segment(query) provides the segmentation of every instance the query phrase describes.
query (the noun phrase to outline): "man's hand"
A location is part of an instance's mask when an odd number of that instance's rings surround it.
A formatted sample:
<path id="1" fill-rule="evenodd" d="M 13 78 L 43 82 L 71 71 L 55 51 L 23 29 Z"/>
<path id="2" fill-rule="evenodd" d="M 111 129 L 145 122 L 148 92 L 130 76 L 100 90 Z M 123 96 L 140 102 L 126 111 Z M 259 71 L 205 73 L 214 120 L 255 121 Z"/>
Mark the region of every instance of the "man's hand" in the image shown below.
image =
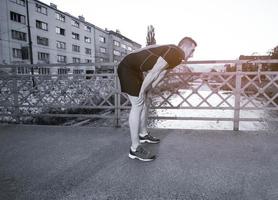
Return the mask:
<path id="1" fill-rule="evenodd" d="M 141 93 L 140 91 L 136 104 L 141 106 L 142 105 L 145 103 L 146 99 L 146 93 L 144 92 Z"/>
<path id="2" fill-rule="evenodd" d="M 157 79 L 154 80 L 152 84 L 152 88 L 155 88 L 165 76 L 167 74 L 168 70 L 163 70 L 159 75 Z"/>
<path id="3" fill-rule="evenodd" d="M 159 57 L 156 63 L 147 75 L 144 80 L 141 87 L 140 92 L 141 94 L 145 93 L 152 88 L 152 83 L 159 77 L 160 73 L 166 69 L 168 65 L 168 63 L 161 57 Z"/>

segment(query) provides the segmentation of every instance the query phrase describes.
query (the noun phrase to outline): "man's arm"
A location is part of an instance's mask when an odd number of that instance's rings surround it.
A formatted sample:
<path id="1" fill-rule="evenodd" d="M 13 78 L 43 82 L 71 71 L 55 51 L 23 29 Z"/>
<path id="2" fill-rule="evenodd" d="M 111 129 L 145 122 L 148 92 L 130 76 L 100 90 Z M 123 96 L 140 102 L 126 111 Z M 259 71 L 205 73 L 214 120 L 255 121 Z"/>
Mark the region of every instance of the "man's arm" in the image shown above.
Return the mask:
<path id="1" fill-rule="evenodd" d="M 161 57 L 159 57 L 156 63 L 150 71 L 145 78 L 141 87 L 140 94 L 139 92 L 139 97 L 145 94 L 147 90 L 151 87 L 152 83 L 158 78 L 161 73 L 161 72 L 165 71 L 165 70 L 168 65 L 168 63 Z M 163 75 L 162 79 L 164 77 Z"/>
<path id="2" fill-rule="evenodd" d="M 162 71 L 159 75 L 157 79 L 153 81 L 152 86 L 152 88 L 155 88 L 158 84 L 165 76 L 167 74 L 168 70 L 166 70 L 166 69 Z"/>

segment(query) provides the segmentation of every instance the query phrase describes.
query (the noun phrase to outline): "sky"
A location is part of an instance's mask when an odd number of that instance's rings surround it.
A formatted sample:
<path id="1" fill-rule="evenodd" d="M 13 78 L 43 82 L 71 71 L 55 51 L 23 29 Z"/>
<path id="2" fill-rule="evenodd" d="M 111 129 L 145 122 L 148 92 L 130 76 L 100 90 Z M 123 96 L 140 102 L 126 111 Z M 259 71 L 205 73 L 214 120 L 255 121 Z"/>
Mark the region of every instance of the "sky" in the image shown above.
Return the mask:
<path id="1" fill-rule="evenodd" d="M 278 45 L 278 0 L 136 0 L 77 0 L 40 0 L 47 4 L 52 3 L 56 4 L 59 10 L 70 13 L 74 16 L 83 15 L 87 21 L 103 29 L 107 28 L 115 31 L 117 28 L 123 35 L 144 46 L 146 45 L 147 25 L 153 25 L 155 29 L 155 37 L 158 44 L 176 44 L 185 36 L 192 37 L 198 44 L 192 60 L 210 60 L 237 59 L 241 55 L 264 55 Z"/>

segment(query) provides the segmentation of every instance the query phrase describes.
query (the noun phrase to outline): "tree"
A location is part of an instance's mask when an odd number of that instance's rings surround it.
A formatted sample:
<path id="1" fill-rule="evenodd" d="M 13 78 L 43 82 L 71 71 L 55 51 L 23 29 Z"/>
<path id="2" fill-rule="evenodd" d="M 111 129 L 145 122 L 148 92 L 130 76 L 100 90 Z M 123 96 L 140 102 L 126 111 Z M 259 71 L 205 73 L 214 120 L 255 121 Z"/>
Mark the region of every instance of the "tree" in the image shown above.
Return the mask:
<path id="1" fill-rule="evenodd" d="M 271 55 L 271 59 L 278 59 L 278 46 L 276 46 L 272 51 L 270 55 Z M 270 70 L 273 71 L 278 71 L 278 63 L 272 63 L 274 64 L 270 64 Z"/>
<path id="2" fill-rule="evenodd" d="M 147 41 L 146 46 L 147 46 L 151 45 L 156 44 L 155 35 L 155 31 L 153 26 L 151 25 L 149 26 L 148 26 L 147 30 L 148 30 L 146 39 Z"/>

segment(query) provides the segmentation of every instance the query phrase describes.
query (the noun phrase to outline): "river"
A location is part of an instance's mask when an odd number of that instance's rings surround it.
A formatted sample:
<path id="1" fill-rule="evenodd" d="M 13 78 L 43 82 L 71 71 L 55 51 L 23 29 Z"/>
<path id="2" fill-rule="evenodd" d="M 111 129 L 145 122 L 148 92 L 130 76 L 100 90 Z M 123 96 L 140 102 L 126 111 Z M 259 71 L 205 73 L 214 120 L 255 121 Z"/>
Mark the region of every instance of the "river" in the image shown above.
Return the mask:
<path id="1" fill-rule="evenodd" d="M 233 130 L 233 121 L 221 121 L 187 120 L 169 120 L 153 119 L 149 121 L 149 127 L 154 128 L 184 129 L 198 129 L 221 130 Z M 150 110 L 151 116 L 176 117 L 200 117 L 229 118 L 233 118 L 234 114 L 234 110 L 216 109 L 158 109 L 154 110 Z M 240 130 L 272 130 L 276 131 L 278 127 L 277 122 L 267 122 L 263 120 L 262 122 L 254 121 L 240 122 Z M 240 110 L 240 118 L 254 118 L 269 119 L 270 117 L 274 118 L 278 118 L 278 111 L 260 110 Z M 227 98 L 227 102 L 232 106 L 234 106 L 234 96 L 230 94 L 232 92 L 222 91 L 217 92 L 222 96 L 223 99 Z M 197 106 L 202 101 L 201 97 L 196 94 L 192 94 L 187 100 L 193 106 Z M 205 98 L 211 93 L 210 88 L 206 85 L 202 85 L 202 87 L 198 88 L 198 94 Z M 218 105 L 222 100 L 218 95 L 214 94 L 207 99 L 208 103 L 214 106 Z M 182 98 L 178 95 L 174 95 L 169 98 L 169 102 L 174 106 L 178 105 L 182 102 Z M 186 89 L 178 91 L 185 98 L 192 93 L 192 89 Z M 153 99 L 154 104 L 162 100 L 161 96 Z M 245 104 L 247 100 L 245 97 L 241 97 L 241 105 Z M 254 105 L 260 105 L 263 103 L 258 100 L 253 100 Z M 220 107 L 228 107 L 228 103 L 223 103 Z M 207 103 L 203 103 L 200 107 L 208 107 Z M 188 103 L 183 103 L 182 106 L 188 107 Z M 198 85 L 200 83 L 192 83 Z M 167 98 L 167 95 L 163 96 Z"/>

